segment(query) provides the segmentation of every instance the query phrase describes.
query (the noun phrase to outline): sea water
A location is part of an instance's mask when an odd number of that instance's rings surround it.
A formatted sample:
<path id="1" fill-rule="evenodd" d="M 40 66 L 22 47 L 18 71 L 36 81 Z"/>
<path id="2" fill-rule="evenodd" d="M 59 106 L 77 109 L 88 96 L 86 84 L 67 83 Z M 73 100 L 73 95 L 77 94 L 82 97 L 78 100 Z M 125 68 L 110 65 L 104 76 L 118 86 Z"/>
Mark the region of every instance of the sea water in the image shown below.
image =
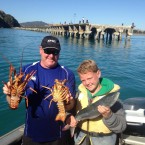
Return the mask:
<path id="1" fill-rule="evenodd" d="M 111 42 L 111 43 L 104 41 L 81 39 L 74 38 L 57 35 L 58 39 L 60 40 L 61 46 L 61 50 L 59 62 L 62 65 L 64 65 L 69 68 L 75 73 L 76 79 L 76 87 L 80 82 L 76 69 L 83 60 L 88 59 L 92 59 L 96 61 L 102 73 L 102 77 L 105 77 L 112 80 L 115 83 L 120 85 L 120 97 L 122 100 L 133 97 L 145 97 L 145 36 L 135 35 L 131 36 L 131 41 L 126 41 L 123 35 L 121 42 L 116 40 Z M 13 29 L 5 29 L 1 28 L 0 31 L 0 136 L 10 131 L 15 128 L 24 123 L 25 117 L 25 105 L 24 100 L 21 102 L 19 108 L 16 110 L 10 110 L 5 97 L 2 91 L 3 84 L 2 81 L 7 82 L 9 73 L 9 63 L 12 63 L 18 72 L 21 65 L 21 59 L 23 65 L 34 62 L 40 60 L 39 47 L 44 36 L 50 35 L 49 33 L 19 30 Z"/>

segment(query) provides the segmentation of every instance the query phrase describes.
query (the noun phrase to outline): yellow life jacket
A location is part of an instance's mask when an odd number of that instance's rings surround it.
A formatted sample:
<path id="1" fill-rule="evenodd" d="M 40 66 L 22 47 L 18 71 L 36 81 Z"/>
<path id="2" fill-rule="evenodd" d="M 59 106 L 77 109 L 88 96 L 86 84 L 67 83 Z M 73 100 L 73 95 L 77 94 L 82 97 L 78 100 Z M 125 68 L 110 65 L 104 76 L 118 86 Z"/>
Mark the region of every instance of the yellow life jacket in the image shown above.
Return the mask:
<path id="1" fill-rule="evenodd" d="M 101 116 L 99 117 L 98 117 L 94 119 L 87 120 L 81 121 L 79 122 L 78 127 L 83 130 L 90 132 L 103 133 L 108 134 L 106 133 L 111 133 L 111 129 L 110 131 L 109 128 L 104 124 L 102 120 L 102 116 Z M 81 83 L 79 87 L 80 93 L 77 100 L 77 104 L 76 109 L 77 107 L 77 112 L 82 109 L 88 106 L 89 105 L 88 101 L 87 90 Z M 117 91 L 120 89 L 119 85 L 116 84 L 115 83 L 113 88 L 109 93 Z M 93 103 L 100 99 L 100 97 L 101 97 L 103 96 L 97 96 L 92 100 L 92 104 Z M 104 93 L 103 97 L 104 95 L 105 95 Z"/>

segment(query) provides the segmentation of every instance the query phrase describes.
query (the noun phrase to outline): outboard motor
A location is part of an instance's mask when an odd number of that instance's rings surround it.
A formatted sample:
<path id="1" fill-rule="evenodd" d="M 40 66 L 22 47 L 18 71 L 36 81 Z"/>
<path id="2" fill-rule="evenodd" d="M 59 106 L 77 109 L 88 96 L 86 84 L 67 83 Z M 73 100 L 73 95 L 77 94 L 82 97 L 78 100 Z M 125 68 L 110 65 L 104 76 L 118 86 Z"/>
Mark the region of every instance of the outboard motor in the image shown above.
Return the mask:
<path id="1" fill-rule="evenodd" d="M 124 133 L 125 134 L 132 135 L 141 136 L 145 136 L 145 98 L 137 97 L 139 98 L 135 97 L 137 98 L 129 98 L 123 101 L 123 106 L 125 110 L 127 123 L 127 128 Z"/>

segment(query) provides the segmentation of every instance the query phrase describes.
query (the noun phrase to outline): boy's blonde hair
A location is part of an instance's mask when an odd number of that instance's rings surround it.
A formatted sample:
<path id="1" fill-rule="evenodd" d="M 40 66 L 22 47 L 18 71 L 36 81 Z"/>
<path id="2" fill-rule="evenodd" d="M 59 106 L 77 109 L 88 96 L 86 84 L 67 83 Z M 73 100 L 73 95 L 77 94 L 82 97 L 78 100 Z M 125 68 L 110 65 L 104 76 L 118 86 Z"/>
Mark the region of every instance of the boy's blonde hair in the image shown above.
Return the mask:
<path id="1" fill-rule="evenodd" d="M 84 74 L 88 72 L 94 72 L 94 73 L 98 71 L 99 69 L 95 61 L 93 60 L 84 60 L 79 66 L 77 69 L 78 74 Z"/>

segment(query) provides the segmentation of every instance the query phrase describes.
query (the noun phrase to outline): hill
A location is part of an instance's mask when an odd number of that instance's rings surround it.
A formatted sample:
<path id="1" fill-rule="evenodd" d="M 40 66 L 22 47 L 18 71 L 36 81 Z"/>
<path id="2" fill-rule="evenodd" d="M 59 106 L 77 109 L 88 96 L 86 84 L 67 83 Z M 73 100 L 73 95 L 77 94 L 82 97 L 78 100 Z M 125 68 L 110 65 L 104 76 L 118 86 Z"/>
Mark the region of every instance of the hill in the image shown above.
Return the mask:
<path id="1" fill-rule="evenodd" d="M 33 21 L 31 22 L 27 22 L 21 23 L 19 24 L 23 27 L 43 27 L 48 26 L 48 24 L 44 22 L 40 21 Z"/>
<path id="2" fill-rule="evenodd" d="M 0 11 L 0 29 L 1 27 L 5 28 L 18 27 L 20 27 L 20 24 L 18 22 L 12 15 L 8 14 L 7 14 L 1 10 Z"/>

